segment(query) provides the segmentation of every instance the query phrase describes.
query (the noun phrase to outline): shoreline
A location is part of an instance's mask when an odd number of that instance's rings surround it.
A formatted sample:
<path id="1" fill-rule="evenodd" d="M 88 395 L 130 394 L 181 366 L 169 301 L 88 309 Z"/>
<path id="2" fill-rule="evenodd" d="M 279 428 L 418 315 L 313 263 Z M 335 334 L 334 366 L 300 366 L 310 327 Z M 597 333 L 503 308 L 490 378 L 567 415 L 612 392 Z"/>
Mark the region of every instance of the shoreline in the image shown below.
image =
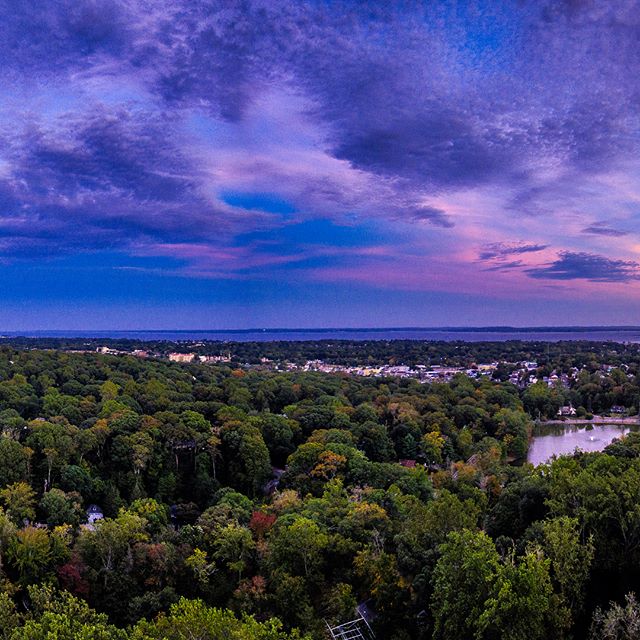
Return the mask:
<path id="1" fill-rule="evenodd" d="M 594 416 L 592 420 L 584 419 L 556 420 L 538 421 L 534 422 L 536 427 L 553 426 L 566 426 L 609 425 L 636 425 L 640 426 L 640 420 L 637 416 L 631 417 L 615 418 L 599 416 Z"/>

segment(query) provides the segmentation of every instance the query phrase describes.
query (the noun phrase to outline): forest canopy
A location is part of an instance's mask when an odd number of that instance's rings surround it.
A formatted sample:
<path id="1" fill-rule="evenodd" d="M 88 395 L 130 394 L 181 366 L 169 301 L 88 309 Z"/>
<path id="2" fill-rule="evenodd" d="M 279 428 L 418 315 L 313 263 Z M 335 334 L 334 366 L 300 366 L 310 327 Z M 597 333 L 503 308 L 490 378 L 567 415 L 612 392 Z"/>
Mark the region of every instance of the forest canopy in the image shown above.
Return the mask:
<path id="1" fill-rule="evenodd" d="M 184 638 L 183 629 L 198 629 L 201 638 L 323 638 L 329 626 L 353 619 L 358 605 L 378 638 L 605 638 L 611 629 L 633 629 L 640 612 L 633 593 L 640 575 L 640 437 L 634 432 L 601 452 L 560 458 L 535 468 L 525 462 L 534 421 L 569 401 L 598 407 L 638 396 L 634 370 L 623 361 L 602 376 L 598 357 L 574 389 L 537 385 L 521 388 L 499 379 L 456 376 L 448 383 L 422 384 L 416 380 L 260 370 L 236 365 L 176 364 L 158 360 L 53 350 L 30 350 L 5 345 L 0 352 L 0 638 Z"/>

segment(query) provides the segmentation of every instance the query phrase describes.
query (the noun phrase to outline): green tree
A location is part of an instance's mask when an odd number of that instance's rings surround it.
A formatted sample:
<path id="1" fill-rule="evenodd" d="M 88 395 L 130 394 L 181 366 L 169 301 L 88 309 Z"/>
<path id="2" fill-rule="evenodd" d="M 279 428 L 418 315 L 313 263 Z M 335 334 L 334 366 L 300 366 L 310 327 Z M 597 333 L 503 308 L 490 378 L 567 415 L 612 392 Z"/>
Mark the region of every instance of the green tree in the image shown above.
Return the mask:
<path id="1" fill-rule="evenodd" d="M 27 444 L 44 458 L 46 468 L 45 491 L 51 487 L 53 470 L 69 462 L 77 448 L 78 428 L 62 422 L 41 422 L 35 421 L 31 423 L 31 432 L 27 439 Z"/>
<path id="2" fill-rule="evenodd" d="M 284 516 L 277 524 L 271 535 L 269 551 L 272 565 L 284 568 L 294 575 L 303 575 L 308 579 L 313 578 L 318 579 L 324 562 L 324 554 L 329 544 L 329 536 L 319 526 L 316 522 L 303 516 Z"/>
<path id="3" fill-rule="evenodd" d="M 147 530 L 153 535 L 159 535 L 168 523 L 168 515 L 166 506 L 151 498 L 142 498 L 134 501 L 127 510 L 145 519 L 147 526 Z"/>
<path id="4" fill-rule="evenodd" d="M 272 461 L 277 465 L 284 465 L 288 456 L 295 450 L 294 439 L 294 434 L 299 428 L 297 422 L 282 416 L 269 414 L 260 417 L 258 425 L 270 454 Z"/>
<path id="5" fill-rule="evenodd" d="M 82 508 L 82 500 L 80 494 L 73 492 L 66 493 L 60 489 L 54 488 L 44 494 L 40 502 L 40 507 L 44 513 L 48 526 L 53 526 L 67 524 L 77 527 L 85 516 L 84 512 Z"/>
<path id="6" fill-rule="evenodd" d="M 375 422 L 368 421 L 356 428 L 355 433 L 358 439 L 358 446 L 370 460 L 382 462 L 390 461 L 395 458 L 394 444 L 388 434 L 386 427 Z"/>
<path id="7" fill-rule="evenodd" d="M 555 416 L 559 408 L 563 404 L 563 399 L 551 390 L 545 381 L 540 381 L 528 387 L 523 395 L 523 400 L 524 406 L 528 413 L 536 419 L 545 417 L 550 418 Z"/>
<path id="8" fill-rule="evenodd" d="M 188 568 L 193 572 L 201 587 L 206 587 L 209 583 L 210 577 L 216 570 L 215 563 L 209 561 L 206 552 L 198 548 L 196 548 L 190 556 L 186 558 L 185 563 Z"/>
<path id="9" fill-rule="evenodd" d="M 496 436 L 503 440 L 506 446 L 508 455 L 511 455 L 518 459 L 525 458 L 528 447 L 528 439 L 531 428 L 531 423 L 529 417 L 521 411 L 506 408 L 502 408 L 494 415 L 493 419 L 496 424 Z"/>
<path id="10" fill-rule="evenodd" d="M 594 546 L 591 538 L 587 539 L 586 543 L 582 544 L 580 540 L 579 524 L 577 519 L 564 516 L 543 523 L 542 527 L 544 535 L 544 548 L 546 556 L 550 559 L 553 579 L 566 603 L 575 616 L 581 613 L 584 600 L 584 592 L 594 554 Z"/>
<path id="11" fill-rule="evenodd" d="M 4 487 L 9 484 L 28 480 L 30 456 L 31 452 L 28 448 L 24 447 L 18 442 L 9 438 L 0 436 L 0 488 Z"/>
<path id="12" fill-rule="evenodd" d="M 269 453 L 262 436 L 257 428 L 247 423 L 234 421 L 225 424 L 221 431 L 221 435 L 223 450 L 223 458 L 226 462 L 230 481 L 232 485 L 244 491 L 250 495 L 256 495 L 264 484 L 271 476 L 271 469 Z"/>
<path id="13" fill-rule="evenodd" d="M 34 609 L 25 621 L 24 626 L 17 627 L 10 636 L 11 640 L 86 640 L 128 640 L 128 635 L 124 630 L 120 630 L 110 624 L 106 615 L 97 613 L 88 606 L 86 602 L 64 592 L 56 594 L 47 587 L 30 587 L 29 592 Z"/>
<path id="14" fill-rule="evenodd" d="M 231 523 L 226 526 L 218 530 L 214 542 L 214 558 L 223 561 L 230 572 L 237 572 L 237 578 L 240 582 L 243 573 L 246 569 L 249 561 L 255 548 L 255 544 L 249 529 L 235 524 Z"/>
<path id="15" fill-rule="evenodd" d="M 436 565 L 433 576 L 433 594 L 431 608 L 434 620 L 434 639 L 443 640 L 455 640 L 481 638 L 483 627 L 481 617 L 485 610 L 485 604 L 492 594 L 494 585 L 500 572 L 499 556 L 491 539 L 482 532 L 461 531 L 451 533 L 446 542 L 440 547 L 441 556 Z"/>
<path id="16" fill-rule="evenodd" d="M 20 616 L 18 614 L 14 603 L 7 592 L 0 592 L 0 640 L 10 640 L 14 631 L 17 629 L 21 622 Z"/>
<path id="17" fill-rule="evenodd" d="M 0 491 L 0 499 L 5 507 L 7 514 L 15 524 L 19 526 L 23 524 L 26 520 L 31 521 L 35 519 L 35 493 L 27 482 L 17 482 L 6 487 Z"/>
<path id="18" fill-rule="evenodd" d="M 104 586 L 107 586 L 110 580 L 117 579 L 119 570 L 124 563 L 130 571 L 130 559 L 133 547 L 136 543 L 147 541 L 148 537 L 145 531 L 146 521 L 143 517 L 122 509 L 116 519 L 107 518 L 97 521 L 94 526 L 94 530 L 83 530 L 78 539 L 78 550 L 87 562 L 95 565 L 98 572 L 102 577 Z"/>
<path id="19" fill-rule="evenodd" d="M 100 387 L 100 396 L 103 401 L 114 400 L 118 395 L 119 389 L 118 385 L 111 380 L 106 380 Z"/>
<path id="20" fill-rule="evenodd" d="M 20 583 L 24 585 L 31 584 L 42 580 L 49 570 L 49 565 L 51 558 L 51 547 L 48 533 L 46 529 L 29 526 L 17 531 L 15 536 L 11 540 L 9 545 L 8 554 L 11 564 L 17 568 L 20 578 Z"/>
<path id="21" fill-rule="evenodd" d="M 442 464 L 442 452 L 445 440 L 439 431 L 431 431 L 422 436 L 421 441 L 421 448 L 428 462 L 438 464 Z"/>
<path id="22" fill-rule="evenodd" d="M 0 581 L 2 580 L 4 572 L 4 565 L 5 555 L 15 536 L 17 530 L 15 525 L 4 510 L 0 508 Z"/>
<path id="23" fill-rule="evenodd" d="M 559 633 L 553 631 L 551 627 L 551 619 L 556 613 L 551 610 L 553 590 L 549 573 L 549 561 L 540 553 L 532 551 L 517 561 L 513 558 L 508 558 L 499 568 L 495 581 L 492 585 L 491 594 L 484 604 L 484 609 L 478 621 L 476 637 L 504 640 L 544 640 L 549 637 L 560 638 Z"/>
<path id="24" fill-rule="evenodd" d="M 140 621 L 132 631 L 131 640 L 219 640 L 225 638 L 241 640 L 298 640 L 302 636 L 297 632 L 285 633 L 279 620 L 273 618 L 263 622 L 257 622 L 252 616 L 246 616 L 240 621 L 232 612 L 208 607 L 202 601 L 181 599 L 177 604 L 173 605 L 167 615 L 161 615 L 154 622 Z"/>

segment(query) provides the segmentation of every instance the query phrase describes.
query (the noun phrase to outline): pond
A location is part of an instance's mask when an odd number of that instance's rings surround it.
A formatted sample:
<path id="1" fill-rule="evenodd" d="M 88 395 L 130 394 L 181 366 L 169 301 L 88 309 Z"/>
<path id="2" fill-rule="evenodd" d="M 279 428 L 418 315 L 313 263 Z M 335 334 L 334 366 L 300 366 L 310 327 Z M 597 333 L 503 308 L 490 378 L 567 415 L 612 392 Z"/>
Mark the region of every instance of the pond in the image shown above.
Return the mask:
<path id="1" fill-rule="evenodd" d="M 632 429 L 637 430 L 637 426 L 630 427 L 625 425 L 594 424 L 585 426 L 570 425 L 566 426 L 560 425 L 537 427 L 534 432 L 527 456 L 528 461 L 535 465 L 546 462 L 554 455 L 571 455 L 576 448 L 589 452 L 602 450 L 615 439 L 627 433 Z"/>

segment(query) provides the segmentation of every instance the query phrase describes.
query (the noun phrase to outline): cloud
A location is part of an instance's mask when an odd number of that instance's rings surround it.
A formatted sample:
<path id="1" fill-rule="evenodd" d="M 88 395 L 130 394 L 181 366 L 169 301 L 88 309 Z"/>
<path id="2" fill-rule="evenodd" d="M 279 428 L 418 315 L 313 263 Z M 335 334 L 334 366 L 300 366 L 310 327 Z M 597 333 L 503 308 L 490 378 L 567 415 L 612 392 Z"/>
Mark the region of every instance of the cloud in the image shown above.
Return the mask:
<path id="1" fill-rule="evenodd" d="M 588 234 L 605 236 L 610 237 L 620 237 L 628 235 L 628 232 L 620 229 L 615 229 L 603 222 L 596 222 L 583 229 L 582 233 Z"/>
<path id="2" fill-rule="evenodd" d="M 283 226 L 282 216 L 271 212 L 232 206 L 217 198 L 214 192 L 207 193 L 207 177 L 188 147 L 181 144 L 172 115 L 123 106 L 111 107 L 102 104 L 75 111 L 47 126 L 44 122 L 31 122 L 25 130 L 5 135 L 3 152 L 8 160 L 6 169 L 0 176 L 0 255 L 7 257 L 48 257 L 71 253 L 110 250 L 130 251 L 140 243 L 166 244 L 181 249 L 187 243 L 207 242 L 219 247 L 230 244 L 237 235 L 249 230 L 262 231 Z"/>
<path id="3" fill-rule="evenodd" d="M 571 11 L 554 2 L 495 2 L 483 9 L 453 8 L 452 2 L 404 3 L 172 0 L 57 0 L 47 3 L 10 2 L 0 13 L 3 100 L 0 106 L 0 255 L 6 259 L 116 250 L 179 257 L 188 266 L 219 275 L 246 266 L 262 276 L 280 262 L 259 244 L 247 244 L 241 255 L 234 251 L 250 234 L 265 233 L 284 261 L 297 262 L 305 246 L 281 230 L 311 220 L 385 225 L 390 242 L 363 238 L 360 251 L 390 245 L 416 255 L 449 254 L 430 278 L 440 278 L 453 261 L 460 270 L 476 271 L 478 239 L 487 227 L 498 241 L 482 246 L 478 258 L 490 271 L 517 271 L 527 267 L 523 259 L 546 249 L 572 224 L 579 229 L 575 253 L 563 252 L 554 263 L 528 269 L 532 279 L 632 277 L 634 263 L 590 254 L 589 236 L 621 236 L 626 232 L 593 220 L 589 205 L 597 196 L 612 208 L 623 208 L 633 189 L 613 189 L 598 181 L 616 171 L 632 177 L 639 149 L 635 131 L 639 90 L 636 4 L 573 4 Z M 227 192 L 268 193 L 292 205 L 288 213 L 231 205 L 222 198 Z M 327 260 L 358 259 L 332 250 L 331 236 L 313 254 Z M 469 194 L 473 206 L 458 209 L 452 204 L 460 194 Z M 411 227 L 402 241 L 392 234 L 396 226 Z"/>
<path id="4" fill-rule="evenodd" d="M 499 262 L 489 267 L 484 268 L 483 271 L 492 272 L 505 272 L 522 267 L 524 264 L 520 259 L 515 261 L 505 262 Z"/>
<path id="5" fill-rule="evenodd" d="M 479 256 L 479 260 L 484 260 L 503 259 L 509 256 L 538 252 L 548 248 L 548 245 L 542 244 L 522 242 L 498 242 L 487 244 L 483 246 Z"/>
<path id="6" fill-rule="evenodd" d="M 525 270 L 529 277 L 536 279 L 567 280 L 575 280 L 579 279 L 604 283 L 622 283 L 640 279 L 640 264 L 634 261 L 610 259 L 605 256 L 581 252 L 562 251 L 558 254 L 559 258 L 549 264 Z"/>
<path id="7" fill-rule="evenodd" d="M 436 226 L 446 228 L 450 228 L 454 226 L 454 223 L 445 211 L 436 207 L 424 206 L 414 210 L 411 219 L 418 222 L 428 222 Z"/>

